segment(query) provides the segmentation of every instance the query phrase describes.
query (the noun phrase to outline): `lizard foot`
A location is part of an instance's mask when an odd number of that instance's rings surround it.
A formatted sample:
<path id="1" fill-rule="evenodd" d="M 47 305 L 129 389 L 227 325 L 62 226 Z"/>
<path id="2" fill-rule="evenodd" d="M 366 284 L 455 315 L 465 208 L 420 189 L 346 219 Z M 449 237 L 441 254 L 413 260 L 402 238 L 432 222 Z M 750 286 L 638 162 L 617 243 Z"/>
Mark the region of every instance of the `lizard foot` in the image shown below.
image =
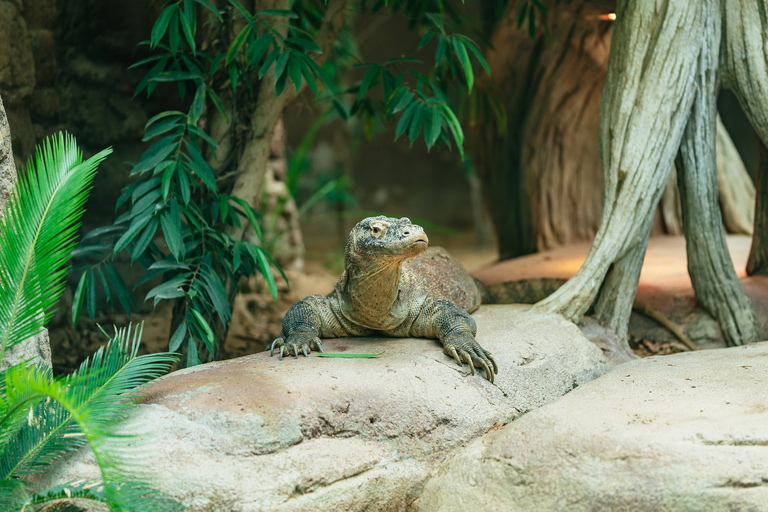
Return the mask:
<path id="1" fill-rule="evenodd" d="M 270 356 L 273 356 L 276 348 L 279 348 L 279 358 L 281 361 L 284 354 L 290 355 L 293 354 L 297 359 L 300 351 L 307 357 L 312 350 L 317 350 L 324 353 L 320 339 L 312 333 L 294 333 L 287 338 L 282 335 L 273 341 L 271 347 Z"/>
<path id="2" fill-rule="evenodd" d="M 486 377 L 492 384 L 494 381 L 494 377 L 498 372 L 498 367 L 490 352 L 482 348 L 471 335 L 465 334 L 455 338 L 444 340 L 443 350 L 445 354 L 452 357 L 461 365 L 465 363 L 469 365 L 471 375 L 475 374 L 474 366 L 485 370 Z"/>

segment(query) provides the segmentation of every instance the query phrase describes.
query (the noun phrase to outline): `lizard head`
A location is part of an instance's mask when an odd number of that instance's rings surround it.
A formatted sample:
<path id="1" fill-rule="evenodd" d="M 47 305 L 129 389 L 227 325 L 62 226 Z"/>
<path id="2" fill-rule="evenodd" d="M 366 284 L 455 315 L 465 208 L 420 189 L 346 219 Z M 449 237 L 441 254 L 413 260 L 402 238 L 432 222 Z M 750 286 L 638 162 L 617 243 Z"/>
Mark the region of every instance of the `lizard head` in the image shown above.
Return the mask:
<path id="1" fill-rule="evenodd" d="M 345 258 L 347 265 L 354 259 L 384 259 L 394 261 L 400 261 L 417 255 L 425 250 L 428 245 L 428 238 L 422 227 L 412 223 L 407 217 L 398 219 L 381 216 L 365 218 L 357 224 L 351 231 L 346 247 Z"/>

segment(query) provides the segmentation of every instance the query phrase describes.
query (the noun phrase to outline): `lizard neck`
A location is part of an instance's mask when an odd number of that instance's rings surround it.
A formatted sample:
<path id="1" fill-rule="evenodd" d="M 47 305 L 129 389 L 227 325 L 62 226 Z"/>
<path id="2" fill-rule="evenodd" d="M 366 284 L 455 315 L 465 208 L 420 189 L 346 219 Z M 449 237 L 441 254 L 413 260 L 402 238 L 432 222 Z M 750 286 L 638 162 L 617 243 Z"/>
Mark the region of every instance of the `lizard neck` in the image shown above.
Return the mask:
<path id="1" fill-rule="evenodd" d="M 346 293 L 349 299 L 352 313 L 358 323 L 374 329 L 384 329 L 389 328 L 390 316 L 398 298 L 402 259 L 389 259 L 369 262 L 357 262 L 347 268 L 347 274 Z"/>

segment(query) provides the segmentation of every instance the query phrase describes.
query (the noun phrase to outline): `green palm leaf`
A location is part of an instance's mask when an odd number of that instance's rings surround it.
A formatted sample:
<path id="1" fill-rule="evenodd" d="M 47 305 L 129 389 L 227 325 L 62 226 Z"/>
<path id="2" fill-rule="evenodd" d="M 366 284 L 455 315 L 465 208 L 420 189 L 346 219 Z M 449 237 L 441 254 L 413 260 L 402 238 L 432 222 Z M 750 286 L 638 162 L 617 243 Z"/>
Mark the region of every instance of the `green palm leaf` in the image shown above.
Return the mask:
<path id="1" fill-rule="evenodd" d="M 34 161 L 28 162 L 25 179 L 18 179 L 0 226 L 0 344 L 0 361 L 8 348 L 37 333 L 51 316 L 51 308 L 58 298 L 64 285 L 65 265 L 69 258 L 85 200 L 97 166 L 112 150 L 106 149 L 84 162 L 73 137 L 61 133 L 46 140 L 38 149 Z"/>
<path id="2" fill-rule="evenodd" d="M 49 372 L 42 372 L 38 368 L 18 365 L 5 372 L 5 394 L 0 397 L 5 414 L 0 415 L 0 431 L 4 430 L 3 423 L 17 410 L 29 410 L 28 404 L 38 402 L 33 411 L 45 411 L 40 415 L 29 413 L 29 421 L 22 422 L 19 432 L 0 448 L 0 478 L 13 480 L 46 470 L 57 457 L 88 442 L 101 469 L 103 486 L 80 489 L 79 496 L 109 503 L 112 510 L 180 510 L 179 504 L 144 483 L 150 480 L 149 475 L 136 461 L 137 434 L 125 435 L 121 424 L 132 406 L 141 395 L 141 386 L 167 372 L 176 357 L 167 353 L 136 356 L 142 331 L 131 332 L 130 328 L 118 330 L 114 337 L 91 358 L 83 363 L 76 373 L 61 379 L 52 379 Z M 15 508 L 60 496 L 55 489 L 25 496 L 19 503 L 18 494 L 10 497 L 0 486 L 0 504 L 13 502 Z M 72 483 L 64 487 L 72 494 L 79 487 Z"/>

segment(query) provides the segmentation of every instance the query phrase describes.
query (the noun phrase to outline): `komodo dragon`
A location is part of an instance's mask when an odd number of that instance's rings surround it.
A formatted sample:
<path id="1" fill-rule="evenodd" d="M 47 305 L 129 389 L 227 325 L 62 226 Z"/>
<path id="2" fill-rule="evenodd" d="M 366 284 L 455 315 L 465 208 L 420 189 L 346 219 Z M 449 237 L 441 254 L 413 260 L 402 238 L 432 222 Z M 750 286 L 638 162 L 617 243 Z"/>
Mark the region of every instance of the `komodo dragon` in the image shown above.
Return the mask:
<path id="1" fill-rule="evenodd" d="M 323 351 L 320 338 L 358 336 L 377 334 L 395 337 L 422 337 L 440 339 L 445 355 L 452 356 L 459 364 L 468 363 L 473 376 L 475 366 L 484 370 L 487 379 L 493 382 L 498 366 L 489 352 L 475 341 L 476 323 L 470 315 L 481 303 L 534 303 L 554 292 L 566 280 L 558 279 L 530 279 L 486 286 L 474 278 L 442 248 L 428 248 L 428 239 L 423 229 L 406 218 L 397 219 L 379 216 L 364 219 L 352 229 L 345 250 L 345 269 L 333 291 L 328 296 L 312 295 L 294 304 L 285 315 L 281 336 L 271 344 L 271 356 L 278 347 L 281 359 L 284 354 L 307 354 L 313 350 Z M 677 325 L 649 306 L 636 300 L 632 308 L 658 321 L 667 328 L 691 350 L 697 349 Z M 630 353 L 626 343 L 618 343 L 603 350 Z"/>
<path id="2" fill-rule="evenodd" d="M 484 369 L 487 380 L 493 382 L 498 366 L 489 352 L 475 341 L 476 323 L 469 313 L 480 307 L 481 291 L 470 275 L 442 249 L 427 249 L 428 239 L 422 227 L 414 224 L 407 218 L 398 219 L 379 216 L 363 219 L 351 230 L 345 250 L 345 269 L 333 291 L 328 296 L 312 295 L 294 304 L 285 315 L 281 336 L 271 344 L 271 356 L 279 346 L 281 360 L 284 353 L 296 355 L 302 352 L 306 357 L 311 350 L 323 351 L 320 339 L 378 334 L 395 337 L 437 338 L 443 345 L 443 352 L 460 364 L 467 363 L 473 376 L 475 367 Z"/>

